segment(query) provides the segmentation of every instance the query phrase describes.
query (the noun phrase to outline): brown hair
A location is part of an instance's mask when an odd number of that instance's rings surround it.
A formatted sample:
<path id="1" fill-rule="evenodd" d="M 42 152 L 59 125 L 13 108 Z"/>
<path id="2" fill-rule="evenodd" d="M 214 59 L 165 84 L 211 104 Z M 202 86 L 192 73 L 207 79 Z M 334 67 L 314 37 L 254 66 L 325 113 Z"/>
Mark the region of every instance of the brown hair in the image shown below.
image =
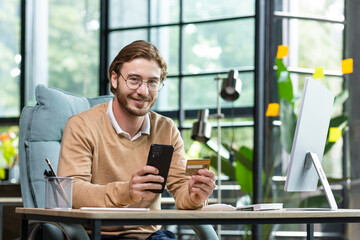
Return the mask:
<path id="1" fill-rule="evenodd" d="M 118 75 L 120 75 L 120 71 L 122 66 L 125 62 L 129 62 L 137 58 L 144 58 L 148 60 L 155 60 L 159 65 L 161 69 L 161 73 L 160 78 L 162 82 L 167 74 L 167 66 L 158 49 L 152 44 L 146 41 L 142 40 L 138 40 L 133 42 L 122 49 L 114 59 L 109 68 L 110 91 L 114 94 L 116 90 L 112 87 L 111 80 L 111 76 L 113 71 Z"/>

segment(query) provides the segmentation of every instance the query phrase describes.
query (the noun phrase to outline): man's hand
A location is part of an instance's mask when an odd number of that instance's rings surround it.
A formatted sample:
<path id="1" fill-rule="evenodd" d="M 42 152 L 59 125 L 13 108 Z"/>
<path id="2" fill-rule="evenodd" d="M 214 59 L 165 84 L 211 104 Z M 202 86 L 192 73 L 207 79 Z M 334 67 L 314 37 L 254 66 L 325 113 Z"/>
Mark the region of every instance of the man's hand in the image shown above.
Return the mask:
<path id="1" fill-rule="evenodd" d="M 147 165 L 135 171 L 132 175 L 131 179 L 129 183 L 129 187 L 130 197 L 134 202 L 138 202 L 142 199 L 151 199 L 155 197 L 157 194 L 146 190 L 151 189 L 161 189 L 162 187 L 161 183 L 164 181 L 163 177 L 162 177 L 158 175 L 155 175 L 159 173 L 158 169 L 152 166 Z M 160 184 L 154 183 L 149 183 L 152 182 L 157 182 Z"/>
<path id="2" fill-rule="evenodd" d="M 200 204 L 205 202 L 212 193 L 215 187 L 215 176 L 214 172 L 206 169 L 200 169 L 197 175 L 195 175 L 191 176 L 188 187 L 191 201 L 196 205 Z"/>

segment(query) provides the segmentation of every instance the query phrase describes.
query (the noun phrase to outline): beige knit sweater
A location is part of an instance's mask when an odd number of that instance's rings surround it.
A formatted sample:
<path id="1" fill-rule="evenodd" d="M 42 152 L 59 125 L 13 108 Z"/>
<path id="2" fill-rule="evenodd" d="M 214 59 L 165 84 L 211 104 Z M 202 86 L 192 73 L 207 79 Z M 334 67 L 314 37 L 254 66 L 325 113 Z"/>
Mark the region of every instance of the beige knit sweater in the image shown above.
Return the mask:
<path id="1" fill-rule="evenodd" d="M 151 144 L 165 144 L 174 146 L 174 152 L 167 182 L 167 190 L 174 196 L 177 209 L 195 209 L 202 206 L 195 206 L 189 198 L 188 185 L 189 178 L 184 175 L 186 162 L 183 141 L 177 128 L 171 119 L 162 116 L 153 112 L 149 112 L 150 122 L 150 134 L 141 136 L 132 142 L 122 135 L 118 135 L 112 126 L 106 113 L 108 102 L 94 107 L 89 110 L 73 116 L 69 119 L 64 130 L 57 175 L 74 177 L 73 186 L 73 208 L 87 207 L 143 207 L 157 209 L 161 209 L 159 193 L 152 201 L 142 201 L 135 203 L 130 199 L 128 183 L 133 172 L 146 164 L 149 150 Z M 111 226 L 102 228 L 102 234 L 120 235 L 127 237 L 143 239 L 161 227 L 159 226 Z"/>

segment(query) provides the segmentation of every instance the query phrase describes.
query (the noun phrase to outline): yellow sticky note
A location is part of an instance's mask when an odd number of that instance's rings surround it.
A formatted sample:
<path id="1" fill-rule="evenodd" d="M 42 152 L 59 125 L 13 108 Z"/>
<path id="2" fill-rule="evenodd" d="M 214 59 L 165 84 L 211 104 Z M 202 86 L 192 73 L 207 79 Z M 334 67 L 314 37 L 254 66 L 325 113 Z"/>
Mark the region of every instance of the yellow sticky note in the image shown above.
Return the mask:
<path id="1" fill-rule="evenodd" d="M 345 74 L 352 73 L 353 71 L 353 59 L 351 58 L 347 59 L 342 60 L 341 64 L 342 68 L 342 73 Z"/>
<path id="2" fill-rule="evenodd" d="M 315 79 L 324 78 L 324 71 L 323 67 L 317 67 L 316 66 L 315 71 L 313 75 L 314 80 Z"/>
<path id="3" fill-rule="evenodd" d="M 288 46 L 284 45 L 279 45 L 278 47 L 277 54 L 277 58 L 280 59 L 286 56 L 288 56 Z"/>
<path id="4" fill-rule="evenodd" d="M 335 142 L 337 141 L 341 138 L 342 134 L 342 130 L 341 129 L 336 127 L 333 127 L 329 129 L 329 142 Z"/>
<path id="5" fill-rule="evenodd" d="M 270 117 L 274 116 L 278 116 L 279 114 L 279 104 L 277 103 L 269 103 L 268 106 L 266 113 L 266 116 Z"/>

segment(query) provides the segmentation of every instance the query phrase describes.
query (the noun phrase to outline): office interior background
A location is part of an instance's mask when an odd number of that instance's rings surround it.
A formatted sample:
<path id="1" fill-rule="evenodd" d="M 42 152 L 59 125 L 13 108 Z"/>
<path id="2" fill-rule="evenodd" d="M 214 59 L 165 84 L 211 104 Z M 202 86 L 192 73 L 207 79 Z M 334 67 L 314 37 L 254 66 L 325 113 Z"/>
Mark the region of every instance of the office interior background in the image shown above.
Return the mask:
<path id="1" fill-rule="evenodd" d="M 283 202 L 285 207 L 326 207 L 326 199 L 321 190 L 310 194 L 284 192 L 283 187 L 289 160 L 293 133 L 284 122 L 294 126 L 299 109 L 302 91 L 306 76 L 313 76 L 315 70 L 323 69 L 324 76 L 315 79 L 333 92 L 336 97 L 333 114 L 333 126 L 341 131 L 340 138 L 328 144 L 323 159 L 323 167 L 332 187 L 340 208 L 359 208 L 360 142 L 360 112 L 357 101 L 360 97 L 358 80 L 359 52 L 357 41 L 360 31 L 357 26 L 357 16 L 360 12 L 360 2 L 347 0 L 242 0 L 153 0 L 47 0 L 0 1 L 0 133 L 3 137 L 0 153 L 4 153 L 5 133 L 9 136 L 14 146 L 14 156 L 10 162 L 0 155 L 0 168 L 4 169 L 16 165 L 16 142 L 18 135 L 18 125 L 22 107 L 36 104 L 34 89 L 38 83 L 87 97 L 110 94 L 107 71 L 109 65 L 120 49 L 134 40 L 143 39 L 151 42 L 157 46 L 168 64 L 168 76 L 153 110 L 174 120 L 182 134 L 188 158 L 212 158 L 212 169 L 216 171 L 217 118 L 208 118 L 213 127 L 210 141 L 201 143 L 191 139 L 191 130 L 200 110 L 209 108 L 211 116 L 216 113 L 218 105 L 217 77 L 226 78 L 228 72 L 233 69 L 237 70 L 242 83 L 242 90 L 238 99 L 232 102 L 221 99 L 220 104 L 224 118 L 220 119 L 221 143 L 224 150 L 222 165 L 223 201 L 234 205 L 264 202 Z M 315 229 L 325 239 L 354 239 L 358 231 L 356 224 L 317 225 Z M 306 226 L 279 225 L 263 227 L 263 235 L 269 233 L 272 239 L 281 239 L 282 234 L 297 240 Z M 279 96 L 280 89 L 279 76 L 280 71 L 287 75 L 286 79 L 291 79 L 293 92 L 292 105 L 283 105 Z M 223 229 L 224 234 L 246 235 L 248 226 L 232 226 L 231 229 Z M 352 57 L 354 69 L 352 73 L 342 74 L 341 61 Z M 276 116 L 265 116 L 269 103 L 280 103 L 280 114 Z M 288 46 L 288 55 L 280 59 L 276 58 L 279 44 Z M 291 121 L 283 117 L 284 109 L 290 106 L 295 118 Z M 18 184 L 18 180 L 2 179 L 0 188 L 10 184 Z"/>

